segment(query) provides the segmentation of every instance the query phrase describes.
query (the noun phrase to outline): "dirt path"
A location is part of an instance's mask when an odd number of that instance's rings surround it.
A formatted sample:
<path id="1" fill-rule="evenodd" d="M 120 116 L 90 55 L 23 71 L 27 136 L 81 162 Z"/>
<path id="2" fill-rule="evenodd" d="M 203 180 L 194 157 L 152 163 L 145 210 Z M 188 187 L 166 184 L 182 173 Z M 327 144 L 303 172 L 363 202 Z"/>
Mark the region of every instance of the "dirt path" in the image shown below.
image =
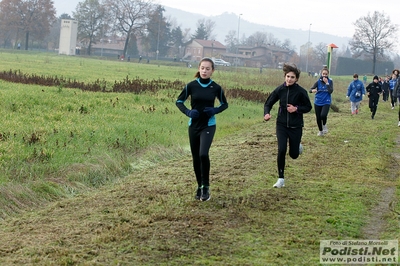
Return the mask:
<path id="1" fill-rule="evenodd" d="M 213 181 L 212 200 L 204 204 L 193 200 L 193 175 L 191 171 L 192 160 L 189 156 L 137 171 L 130 177 L 92 193 L 57 202 L 39 210 L 5 220 L 0 225 L 0 265 L 26 265 L 33 261 L 40 265 L 77 265 L 91 261 L 111 265 L 116 256 L 127 265 L 140 262 L 150 265 L 155 261 L 161 261 L 159 265 L 177 265 L 177 257 L 186 258 L 187 263 L 193 257 L 203 258 L 204 253 L 230 261 L 225 265 L 254 265 L 250 263 L 234 264 L 230 254 L 240 254 L 249 244 L 249 238 L 253 241 L 251 248 L 257 249 L 264 243 L 274 243 L 274 247 L 263 250 L 265 257 L 272 261 L 269 265 L 295 265 L 288 263 L 304 252 L 316 247 L 314 254 L 298 265 L 315 265 L 318 247 L 314 242 L 324 237 L 324 230 L 332 228 L 333 235 L 337 236 L 337 230 L 327 223 L 318 223 L 320 217 L 327 219 L 330 212 L 323 209 L 314 214 L 312 207 L 320 207 L 308 192 L 297 187 L 295 182 L 301 182 L 300 177 L 289 179 L 290 185 L 281 190 L 271 188 L 276 178 L 276 142 L 273 125 L 266 129 L 267 124 L 261 124 L 239 134 L 214 143 L 212 150 L 213 165 L 212 170 Z M 387 227 L 385 218 L 390 212 L 389 204 L 396 198 L 395 186 L 381 190 L 382 199 L 371 212 L 370 220 L 361 233 L 364 239 L 378 239 Z M 392 161 L 389 178 L 398 178 L 399 154 L 395 154 Z M 301 160 L 288 160 L 288 170 L 296 168 L 296 164 L 307 164 L 306 157 Z M 307 141 L 305 146 L 310 157 L 313 149 L 312 141 Z M 242 189 L 262 187 L 247 194 L 240 194 Z M 326 186 L 321 188 L 316 186 L 315 191 L 323 192 L 332 188 Z M 274 230 L 277 224 L 282 226 L 278 232 Z M 273 167 L 266 167 L 266 162 L 272 162 Z M 400 135 L 396 145 L 400 147 Z M 243 237 L 250 233 L 248 240 Z M 326 202 L 331 200 L 321 197 Z"/>
<path id="2" fill-rule="evenodd" d="M 392 186 L 391 187 L 387 187 L 382 190 L 380 196 L 381 198 L 379 202 L 371 211 L 371 216 L 368 222 L 362 230 L 362 235 L 364 239 L 375 240 L 380 239 L 381 235 L 385 230 L 387 224 L 385 220 L 385 216 L 391 212 L 390 205 L 396 203 L 396 187 Z M 400 152 L 395 152 L 397 153 L 392 154 L 394 163 L 390 164 L 389 174 L 388 178 L 394 179 L 398 179 L 398 174 L 400 162 Z M 397 137 L 396 144 L 396 151 L 400 151 L 400 136 Z"/>

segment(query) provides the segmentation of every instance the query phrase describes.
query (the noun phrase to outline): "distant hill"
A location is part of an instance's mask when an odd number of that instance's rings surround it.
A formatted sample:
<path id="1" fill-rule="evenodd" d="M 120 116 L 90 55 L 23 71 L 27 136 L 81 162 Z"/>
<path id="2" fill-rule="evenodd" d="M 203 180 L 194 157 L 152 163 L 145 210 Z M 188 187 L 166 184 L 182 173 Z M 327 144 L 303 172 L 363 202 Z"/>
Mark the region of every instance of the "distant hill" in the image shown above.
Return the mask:
<path id="1" fill-rule="evenodd" d="M 169 7 L 164 6 L 166 16 L 176 20 L 178 26 L 181 26 L 182 29 L 189 28 L 191 29 L 191 34 L 195 33 L 197 21 L 200 19 L 210 19 L 216 22 L 216 27 L 213 32 L 216 36 L 216 40 L 224 44 L 225 42 L 225 37 L 231 29 L 237 32 L 238 28 L 238 15 L 231 13 L 226 13 L 216 16 L 206 16 L 199 14 L 192 13 Z M 301 46 L 307 43 L 309 34 L 308 30 L 301 30 L 280 28 L 272 26 L 253 23 L 247 21 L 241 18 L 239 32 L 241 38 L 245 34 L 246 38 L 258 31 L 262 32 L 271 33 L 276 38 L 283 42 L 286 39 L 290 39 L 292 44 L 296 47 L 298 53 Z M 321 42 L 327 44 L 334 43 L 340 48 L 348 47 L 349 40 L 352 38 L 343 37 L 317 32 L 310 30 L 310 41 L 314 47 Z"/>

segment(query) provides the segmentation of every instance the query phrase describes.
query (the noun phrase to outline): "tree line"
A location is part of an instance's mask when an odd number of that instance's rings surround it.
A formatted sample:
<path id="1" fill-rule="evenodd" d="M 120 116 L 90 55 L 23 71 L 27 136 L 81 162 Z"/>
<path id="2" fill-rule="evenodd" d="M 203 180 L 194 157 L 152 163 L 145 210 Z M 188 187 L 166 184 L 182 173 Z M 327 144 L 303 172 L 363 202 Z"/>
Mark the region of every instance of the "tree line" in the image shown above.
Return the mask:
<path id="1" fill-rule="evenodd" d="M 185 43 L 192 39 L 199 39 L 212 40 L 216 38 L 213 32 L 216 26 L 215 22 L 209 19 L 201 19 L 197 21 L 195 32 L 191 34 L 191 28 L 182 28 L 175 19 L 166 17 L 164 7 L 149 0 L 86 0 L 79 2 L 71 17 L 68 13 L 56 18 L 56 11 L 52 0 L 0 0 L 0 42 L 3 47 L 21 48 L 26 50 L 30 48 L 49 49 L 49 45 L 54 49 L 58 48 L 60 25 L 61 19 L 74 19 L 78 21 L 78 43 L 86 49 L 86 54 L 90 55 L 94 44 L 117 38 L 124 40 L 123 55 L 139 55 L 137 44 L 140 43 L 140 52 L 152 55 L 156 54 L 162 56 L 173 54 L 178 55 Z M 355 31 L 353 37 L 348 46 L 339 52 L 334 51 L 333 58 L 334 62 L 340 56 L 350 57 L 373 61 L 373 66 L 371 72 L 375 72 L 376 62 L 389 61 L 395 47 L 398 27 L 390 22 L 390 18 L 384 13 L 376 11 L 360 18 L 354 23 Z M 252 46 L 272 45 L 290 51 L 293 57 L 293 61 L 301 65 L 305 55 L 311 66 L 321 66 L 326 62 L 327 52 L 325 43 L 318 43 L 314 48 L 310 42 L 300 47 L 300 56 L 295 52 L 296 48 L 292 44 L 290 38 L 283 41 L 276 39 L 272 34 L 264 32 L 256 32 L 249 36 L 238 36 L 235 30 L 227 32 L 224 40 L 228 52 L 235 53 L 239 45 Z M 400 61 L 397 54 L 394 59 Z"/>

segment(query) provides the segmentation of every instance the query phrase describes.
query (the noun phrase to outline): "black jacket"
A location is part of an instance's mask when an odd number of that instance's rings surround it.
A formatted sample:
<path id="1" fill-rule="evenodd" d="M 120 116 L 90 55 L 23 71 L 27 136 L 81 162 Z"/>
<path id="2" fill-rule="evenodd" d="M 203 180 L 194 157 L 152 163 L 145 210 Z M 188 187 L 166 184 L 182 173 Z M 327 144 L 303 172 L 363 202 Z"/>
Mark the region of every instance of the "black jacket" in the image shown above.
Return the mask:
<path id="1" fill-rule="evenodd" d="M 278 111 L 277 124 L 283 125 L 290 128 L 303 127 L 304 125 L 303 117 L 303 113 L 307 113 L 311 111 L 312 107 L 308 94 L 306 90 L 296 83 L 287 87 L 285 83 L 276 88 L 269 96 L 266 101 L 264 105 L 264 115 L 269 113 L 275 103 L 279 101 L 279 107 Z M 297 112 L 291 113 L 287 111 L 287 104 L 291 104 L 297 107 Z"/>
<path id="2" fill-rule="evenodd" d="M 399 98 L 400 98 L 400 77 L 398 78 L 393 91 L 393 96 Z"/>
<path id="3" fill-rule="evenodd" d="M 369 92 L 368 98 L 369 97 L 375 98 L 378 97 L 379 99 L 379 94 L 383 93 L 382 92 L 382 87 L 380 83 L 371 82 L 366 88 L 366 91 Z"/>

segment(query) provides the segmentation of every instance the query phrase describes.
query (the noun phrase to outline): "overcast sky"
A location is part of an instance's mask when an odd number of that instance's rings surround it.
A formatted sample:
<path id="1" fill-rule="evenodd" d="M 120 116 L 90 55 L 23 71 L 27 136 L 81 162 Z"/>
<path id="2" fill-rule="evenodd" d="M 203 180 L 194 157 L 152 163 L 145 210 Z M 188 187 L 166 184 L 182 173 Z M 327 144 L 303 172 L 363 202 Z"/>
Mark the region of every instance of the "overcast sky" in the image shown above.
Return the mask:
<path id="1" fill-rule="evenodd" d="M 396 24 L 400 26 L 400 11 L 398 3 L 392 0 L 340 0 L 332 1 L 310 0 L 283 0 L 282 2 L 269 0 L 248 0 L 246 1 L 234 0 L 154 0 L 154 2 L 162 5 L 209 16 L 219 15 L 225 12 L 232 13 L 237 15 L 242 14 L 239 18 L 252 22 L 267 25 L 285 28 L 307 30 L 326 33 L 344 37 L 352 37 L 354 32 L 354 22 L 361 17 L 371 14 L 375 11 L 383 12 L 390 17 L 392 24 Z M 64 13 L 72 14 L 80 0 L 54 0 L 55 7 L 57 11 L 58 16 Z"/>

